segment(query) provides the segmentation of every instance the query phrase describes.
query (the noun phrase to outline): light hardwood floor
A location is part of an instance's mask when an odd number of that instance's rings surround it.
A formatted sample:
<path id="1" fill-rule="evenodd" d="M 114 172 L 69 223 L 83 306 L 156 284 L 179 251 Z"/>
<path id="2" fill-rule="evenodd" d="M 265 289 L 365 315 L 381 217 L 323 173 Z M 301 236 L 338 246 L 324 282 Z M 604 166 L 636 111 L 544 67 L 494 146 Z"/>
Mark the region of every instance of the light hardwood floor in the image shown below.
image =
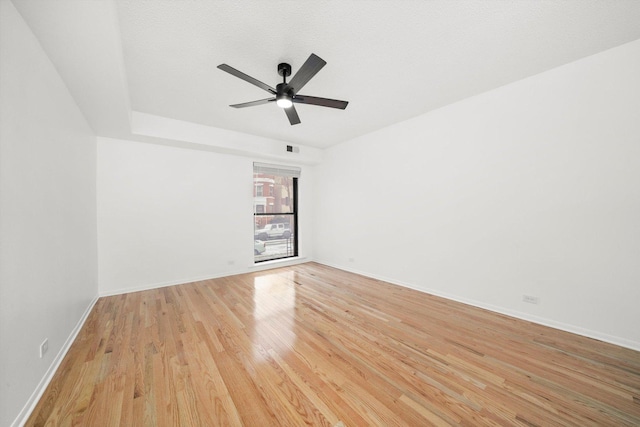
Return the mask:
<path id="1" fill-rule="evenodd" d="M 100 299 L 26 425 L 137 426 L 206 426 L 223 425 L 268 426 L 335 425 L 341 422 L 346 426 L 501 425 L 541 426 L 640 425 L 640 352 L 544 327 L 313 263 L 110 297 Z"/>

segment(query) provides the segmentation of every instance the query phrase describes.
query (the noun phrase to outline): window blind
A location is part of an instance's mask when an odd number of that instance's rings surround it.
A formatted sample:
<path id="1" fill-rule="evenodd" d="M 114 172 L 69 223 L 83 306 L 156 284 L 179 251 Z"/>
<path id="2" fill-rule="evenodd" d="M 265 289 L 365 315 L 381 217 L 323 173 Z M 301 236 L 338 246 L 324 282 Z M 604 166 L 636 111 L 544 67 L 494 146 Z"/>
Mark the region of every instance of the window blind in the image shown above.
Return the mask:
<path id="1" fill-rule="evenodd" d="M 291 177 L 299 178 L 301 174 L 301 168 L 299 167 L 277 165 L 262 163 L 254 162 L 254 173 L 261 173 L 269 175 L 275 175 Z"/>

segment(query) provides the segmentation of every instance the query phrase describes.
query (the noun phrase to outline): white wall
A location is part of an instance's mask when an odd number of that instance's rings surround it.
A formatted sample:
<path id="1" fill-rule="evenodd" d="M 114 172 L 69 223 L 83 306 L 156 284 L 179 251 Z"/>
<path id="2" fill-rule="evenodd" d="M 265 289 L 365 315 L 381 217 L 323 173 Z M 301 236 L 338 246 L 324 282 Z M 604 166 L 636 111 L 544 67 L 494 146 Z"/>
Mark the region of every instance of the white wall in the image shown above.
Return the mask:
<path id="1" fill-rule="evenodd" d="M 640 349 L 640 219 L 640 40 L 490 92 L 331 148 L 320 167 L 303 166 L 300 188 L 300 255 L 339 267 Z M 253 269 L 252 164 L 254 158 L 98 137 L 98 152 L 93 134 L 49 59 L 10 2 L 0 0 L 0 350 L 0 425 L 7 425 L 24 415 L 98 293 L 110 294 L 243 272 Z M 40 360 L 37 349 L 44 338 L 49 338 L 49 353 Z M 540 297 L 539 306 L 522 303 L 522 294 Z"/>
<path id="2" fill-rule="evenodd" d="M 39 389 L 53 370 L 68 339 L 72 337 L 87 310 L 97 296 L 96 188 L 95 183 L 96 154 L 95 137 L 50 61 L 12 4 L 3 0 L 0 4 L 0 328 L 0 425 L 7 426 L 24 415 Z M 49 352 L 40 360 L 38 347 L 46 337 L 49 341 Z"/>
<path id="3" fill-rule="evenodd" d="M 636 41 L 392 126 L 329 149 L 316 172 L 316 196 L 318 200 L 316 212 L 316 259 L 325 263 L 577 332 L 640 349 L 640 98 L 640 41 Z M 539 306 L 522 302 L 523 293 L 541 298 Z"/>
<path id="4" fill-rule="evenodd" d="M 99 278 L 100 295 L 105 295 L 171 284 L 175 284 L 249 271 L 253 266 L 253 158 L 106 138 L 98 138 L 98 200 Z M 310 220 L 312 209 L 313 167 L 302 165 L 302 175 L 299 182 L 299 199 L 300 255 L 310 258 L 313 238 Z"/>

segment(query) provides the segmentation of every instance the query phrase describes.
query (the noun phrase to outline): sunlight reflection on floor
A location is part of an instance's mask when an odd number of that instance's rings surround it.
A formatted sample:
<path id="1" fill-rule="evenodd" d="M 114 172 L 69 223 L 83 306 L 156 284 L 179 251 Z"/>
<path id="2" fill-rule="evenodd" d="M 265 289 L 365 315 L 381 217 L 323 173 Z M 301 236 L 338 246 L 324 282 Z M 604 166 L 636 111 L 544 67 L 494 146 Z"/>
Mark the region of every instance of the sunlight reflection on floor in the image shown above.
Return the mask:
<path id="1" fill-rule="evenodd" d="M 265 343 L 272 342 L 279 347 L 287 347 L 292 348 L 296 338 L 295 332 L 293 330 L 295 319 L 296 292 L 294 280 L 294 272 L 288 272 L 262 275 L 254 278 L 254 309 L 253 313 L 254 321 L 253 340 L 254 356 L 255 360 L 261 359 L 266 362 L 267 356 L 265 349 Z"/>

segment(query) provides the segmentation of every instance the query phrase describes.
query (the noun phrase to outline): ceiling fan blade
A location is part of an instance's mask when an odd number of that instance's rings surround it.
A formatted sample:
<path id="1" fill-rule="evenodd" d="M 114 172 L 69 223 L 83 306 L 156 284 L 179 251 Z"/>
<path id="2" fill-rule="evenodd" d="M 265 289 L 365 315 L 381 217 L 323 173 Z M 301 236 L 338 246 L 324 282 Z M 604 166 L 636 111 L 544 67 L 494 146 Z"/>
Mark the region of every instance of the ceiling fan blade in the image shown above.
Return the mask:
<path id="1" fill-rule="evenodd" d="M 273 94 L 276 94 L 276 90 L 272 87 L 230 66 L 226 64 L 221 64 L 216 68 L 218 68 L 224 71 L 258 87 Z"/>
<path id="2" fill-rule="evenodd" d="M 304 95 L 296 95 L 291 99 L 295 103 L 299 103 L 304 104 L 315 105 L 333 108 L 342 109 L 344 110 L 348 105 L 348 101 L 344 101 L 325 98 L 322 98 Z"/>
<path id="3" fill-rule="evenodd" d="M 247 102 L 238 104 L 230 105 L 230 107 L 238 108 L 242 108 L 260 105 L 275 101 L 277 99 L 274 97 L 272 98 L 263 99 L 249 102 Z"/>
<path id="4" fill-rule="evenodd" d="M 306 61 L 289 82 L 288 85 L 293 88 L 295 94 L 316 74 L 326 65 L 326 62 L 316 55 L 312 53 Z"/>
<path id="5" fill-rule="evenodd" d="M 292 106 L 288 108 L 284 108 L 284 110 L 289 120 L 291 125 L 295 125 L 301 123 L 300 119 L 294 106 L 292 104 Z"/>

